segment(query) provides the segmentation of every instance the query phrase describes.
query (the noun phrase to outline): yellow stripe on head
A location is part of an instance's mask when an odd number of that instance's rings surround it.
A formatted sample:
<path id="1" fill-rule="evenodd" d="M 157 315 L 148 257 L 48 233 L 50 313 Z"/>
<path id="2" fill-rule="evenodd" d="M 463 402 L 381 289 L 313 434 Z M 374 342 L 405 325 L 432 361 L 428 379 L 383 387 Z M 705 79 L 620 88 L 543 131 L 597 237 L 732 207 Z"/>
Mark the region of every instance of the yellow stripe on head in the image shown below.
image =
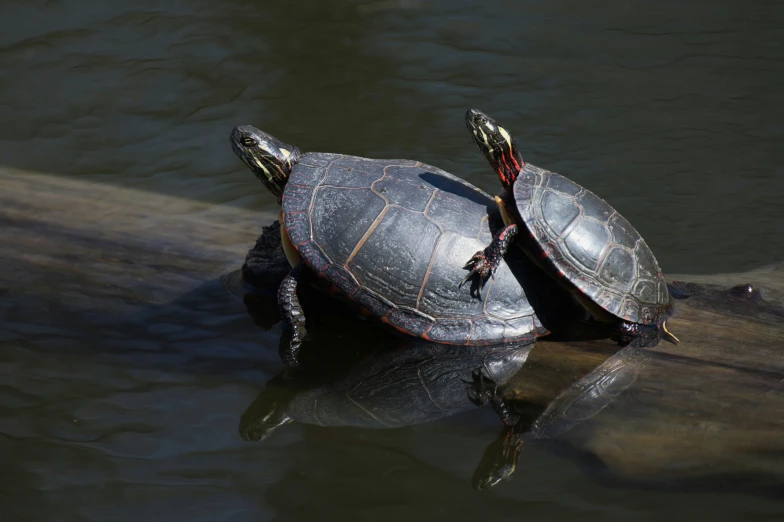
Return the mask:
<path id="1" fill-rule="evenodd" d="M 513 148 L 512 147 L 512 139 L 510 135 L 506 129 L 498 125 L 498 129 L 501 135 L 506 142 L 508 146 L 509 149 Z"/>
<path id="2" fill-rule="evenodd" d="M 257 167 L 261 169 L 265 174 L 268 178 L 271 174 L 269 170 L 266 165 L 262 162 L 257 160 L 256 163 Z"/>
<path id="3" fill-rule="evenodd" d="M 479 139 L 486 145 L 490 145 L 488 140 L 487 135 L 481 128 L 475 128 L 474 131 L 474 135 Z"/>

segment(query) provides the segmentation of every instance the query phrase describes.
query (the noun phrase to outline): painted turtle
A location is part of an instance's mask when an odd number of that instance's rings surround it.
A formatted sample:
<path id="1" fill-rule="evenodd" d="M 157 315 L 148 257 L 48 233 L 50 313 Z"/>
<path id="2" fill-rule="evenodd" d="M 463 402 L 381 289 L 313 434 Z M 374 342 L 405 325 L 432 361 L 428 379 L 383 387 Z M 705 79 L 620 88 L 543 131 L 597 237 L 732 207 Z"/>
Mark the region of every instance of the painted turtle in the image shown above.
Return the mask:
<path id="1" fill-rule="evenodd" d="M 291 333 L 291 342 L 280 351 L 285 363 L 294 367 L 305 330 L 305 319 L 295 290 L 304 266 L 331 284 L 337 293 L 402 333 L 435 342 L 462 345 L 533 342 L 536 337 L 549 333 L 537 318 L 517 278 L 505 263 L 499 262 L 495 280 L 484 293 L 459 291 L 451 282 L 465 274 L 464 259 L 492 238 L 488 211 L 493 209 L 492 199 L 477 188 L 437 168 L 411 160 L 377 160 L 337 154 L 305 153 L 251 126 L 239 126 L 230 134 L 234 151 L 281 203 L 281 238 L 286 256 L 293 268 L 280 285 L 278 296 L 282 317 Z"/>
<path id="2" fill-rule="evenodd" d="M 597 322 L 615 325 L 612 334 L 622 345 L 655 346 L 663 335 L 676 344 L 678 340 L 666 330 L 666 321 L 673 312 L 665 280 L 653 254 L 643 239 L 627 220 L 602 199 L 563 176 L 525 163 L 511 134 L 481 111 L 470 109 L 466 115 L 466 123 L 475 142 L 500 178 L 504 188 L 502 195 L 496 199 L 506 224 L 497 234 L 489 246 L 472 257 L 467 265 L 484 280 L 490 276 L 509 243 L 508 236 L 516 234 L 518 225 L 527 231 L 528 236 L 516 241 L 533 261 L 567 288 Z"/>

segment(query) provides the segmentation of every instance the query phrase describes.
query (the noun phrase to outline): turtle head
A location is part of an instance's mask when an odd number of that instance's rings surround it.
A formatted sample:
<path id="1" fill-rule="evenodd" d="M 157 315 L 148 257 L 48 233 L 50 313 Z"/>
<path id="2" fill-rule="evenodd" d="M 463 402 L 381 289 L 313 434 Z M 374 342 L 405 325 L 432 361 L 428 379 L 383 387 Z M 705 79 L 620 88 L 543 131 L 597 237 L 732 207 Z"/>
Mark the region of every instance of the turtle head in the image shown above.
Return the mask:
<path id="1" fill-rule="evenodd" d="M 475 142 L 500 178 L 505 189 L 511 187 L 524 165 L 523 158 L 517 147 L 514 139 L 508 131 L 499 125 L 491 118 L 479 110 L 469 109 L 466 114 L 466 124 Z"/>
<path id="2" fill-rule="evenodd" d="M 293 167 L 298 161 L 302 153 L 298 148 L 287 144 L 252 126 L 247 125 L 236 127 L 231 134 L 232 147 L 235 153 L 253 172 L 262 182 L 272 194 L 276 196 L 280 203 L 283 191 L 291 173 Z"/>

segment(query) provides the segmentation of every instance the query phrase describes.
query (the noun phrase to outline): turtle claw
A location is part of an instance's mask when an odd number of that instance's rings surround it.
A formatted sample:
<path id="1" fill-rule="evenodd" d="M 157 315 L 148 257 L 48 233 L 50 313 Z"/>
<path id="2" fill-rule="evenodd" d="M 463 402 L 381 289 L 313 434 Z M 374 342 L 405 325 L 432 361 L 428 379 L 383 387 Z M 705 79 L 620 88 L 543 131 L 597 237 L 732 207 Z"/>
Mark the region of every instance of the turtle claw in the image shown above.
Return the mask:
<path id="1" fill-rule="evenodd" d="M 517 234 L 517 226 L 513 224 L 504 227 L 495 235 L 491 243 L 484 249 L 475 253 L 469 261 L 464 265 L 464 269 L 470 270 L 469 274 L 459 283 L 459 288 L 476 275 L 479 277 L 478 288 L 482 288 L 488 279 L 492 277 L 494 280 L 494 273 L 500 264 L 505 254 L 512 239 Z"/>
<path id="2" fill-rule="evenodd" d="M 482 287 L 487 280 L 489 276 L 494 276 L 495 267 L 488 261 L 485 250 L 476 252 L 469 261 L 462 267 L 470 271 L 457 287 L 461 288 L 466 283 L 472 279 L 475 275 L 479 275 L 479 286 Z"/>

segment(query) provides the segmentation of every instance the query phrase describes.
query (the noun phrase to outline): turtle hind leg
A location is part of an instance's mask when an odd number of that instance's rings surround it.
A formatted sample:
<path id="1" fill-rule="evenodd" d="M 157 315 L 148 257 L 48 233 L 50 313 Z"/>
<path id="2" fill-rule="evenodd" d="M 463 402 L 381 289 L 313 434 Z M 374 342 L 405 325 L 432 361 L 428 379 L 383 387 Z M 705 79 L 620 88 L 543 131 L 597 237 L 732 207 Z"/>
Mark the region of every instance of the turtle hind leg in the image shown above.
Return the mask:
<path id="1" fill-rule="evenodd" d="M 297 287 L 305 264 L 301 263 L 292 269 L 282 282 L 278 291 L 278 301 L 281 317 L 284 323 L 284 330 L 279 349 L 281 359 L 288 367 L 295 367 L 299 365 L 298 354 L 306 333 L 306 326 L 305 316 L 297 294 Z"/>
<path id="2" fill-rule="evenodd" d="M 507 251 L 513 237 L 517 234 L 518 228 L 516 224 L 508 224 L 497 232 L 489 246 L 482 250 L 475 253 L 463 268 L 470 270 L 469 274 L 465 277 L 459 285 L 461 287 L 476 275 L 480 281 L 480 287 L 493 275 Z"/>

